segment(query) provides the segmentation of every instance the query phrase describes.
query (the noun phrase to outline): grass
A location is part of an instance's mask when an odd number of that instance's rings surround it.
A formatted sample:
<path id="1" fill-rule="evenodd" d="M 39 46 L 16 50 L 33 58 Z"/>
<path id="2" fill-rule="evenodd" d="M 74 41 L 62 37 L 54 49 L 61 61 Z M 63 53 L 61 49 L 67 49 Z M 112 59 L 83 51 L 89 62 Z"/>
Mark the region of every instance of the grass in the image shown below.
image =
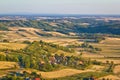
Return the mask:
<path id="1" fill-rule="evenodd" d="M 92 43 L 90 44 L 96 47 L 103 49 L 102 50 L 100 53 L 107 57 L 107 56 L 112 57 L 120 57 L 120 39 L 118 38 L 106 38 L 106 40 L 105 40 L 100 43 Z"/>
<path id="2" fill-rule="evenodd" d="M 102 63 L 106 63 L 106 61 L 110 61 L 109 62 L 113 61 L 115 65 L 116 64 L 120 64 L 120 59 L 115 59 L 109 58 L 111 59 L 105 58 L 94 58 L 91 60 L 96 60 L 102 62 Z"/>
<path id="3" fill-rule="evenodd" d="M 109 75 L 99 78 L 99 80 L 104 79 L 102 78 L 113 80 L 120 80 L 120 77 L 118 77 L 115 75 Z"/>
<path id="4" fill-rule="evenodd" d="M 63 69 L 55 71 L 48 72 L 44 72 L 38 71 L 37 70 L 27 69 L 28 70 L 24 70 L 30 73 L 33 71 L 37 72 L 37 74 L 41 74 L 43 78 L 57 78 L 62 77 L 69 76 L 81 73 L 88 72 L 93 72 L 95 70 L 83 70 L 69 69 Z"/>
<path id="5" fill-rule="evenodd" d="M 92 70 L 101 71 L 103 71 L 105 68 L 105 66 L 98 65 L 94 65 L 93 66 L 92 65 L 90 69 Z"/>
<path id="6" fill-rule="evenodd" d="M 62 78 L 57 78 L 57 80 L 83 80 L 84 77 L 84 80 L 88 80 L 89 79 L 85 79 L 90 77 L 93 76 L 96 80 L 100 80 L 98 78 L 103 76 L 110 75 L 108 73 L 96 72 L 82 72 L 84 73 L 76 74 L 71 76 L 67 76 Z M 50 79 L 53 80 L 55 79 Z"/>
<path id="7" fill-rule="evenodd" d="M 17 36 L 17 39 L 16 40 L 19 42 L 26 40 L 32 40 L 32 41 L 37 40 L 39 40 L 37 41 L 42 40 L 46 42 L 49 42 L 57 44 L 64 46 L 71 44 L 75 44 L 78 43 L 80 44 L 83 43 L 78 40 L 76 39 L 63 38 L 47 37 L 40 37 L 36 36 L 38 37 L 32 36 L 32 38 L 30 34 L 28 35 L 28 33 L 24 32 L 24 36 L 25 35 L 28 37 L 20 37 L 20 34 L 22 34 L 22 32 L 19 34 L 14 34 L 14 32 L 10 32 L 5 36 L 8 36 L 9 39 L 9 36 L 12 36 L 11 40 L 12 39 L 14 41 Z M 119 57 L 120 55 L 120 39 L 116 38 L 106 38 L 106 40 L 105 40 L 100 43 L 89 43 L 92 45 L 98 48 L 100 48 L 103 50 L 99 53 L 103 55 L 102 57 L 106 56 L 110 56 L 114 57 L 115 56 Z M 44 79 L 45 78 L 56 78 L 70 76 L 86 72 L 87 73 L 91 72 L 90 71 L 101 70 L 105 67 L 103 66 L 94 66 L 89 70 L 84 70 L 68 69 L 62 69 L 57 71 L 47 72 L 43 72 L 37 71 L 35 70 L 37 73 L 42 75 Z M 26 44 L 18 43 L 0 43 L 0 49 L 12 49 L 16 50 L 25 48 L 27 46 Z M 99 57 L 101 58 L 99 58 L 95 59 L 98 61 L 102 61 L 100 62 L 106 63 L 106 61 L 114 61 L 115 64 L 120 64 L 120 59 L 113 59 L 109 58 L 111 59 L 102 58 L 99 56 L 102 56 L 98 54 L 86 53 L 85 56 L 93 58 L 92 59 L 93 61 L 94 57 Z M 3 69 L 9 69 L 14 68 L 17 63 L 13 62 L 8 62 L 0 61 L 0 69 L 2 69 L 2 71 L 0 71 L 0 75 L 4 73 Z M 65 53 L 63 54 L 68 55 L 72 56 L 70 55 L 78 56 L 78 54 L 76 53 L 68 53 L 61 51 L 55 52 L 58 54 Z M 119 70 L 120 66 L 116 66 L 118 67 L 115 67 L 114 71 L 115 73 L 119 73 L 120 72 Z M 28 70 L 26 70 L 30 72 L 34 70 Z M 0 54 L 4 54 L 3 55 L 5 54 L 1 52 Z M 29 31 L 28 29 L 27 31 Z M 9 34 L 10 33 L 12 34 Z"/>
<path id="8" fill-rule="evenodd" d="M 5 53 L 4 52 L 0 52 L 0 55 L 4 55 L 5 57 Z"/>
<path id="9" fill-rule="evenodd" d="M 0 61 L 0 77 L 7 75 L 10 71 L 13 71 L 17 69 L 18 67 L 19 69 L 19 67 L 18 63 L 14 62 L 2 61 Z"/>
<path id="10" fill-rule="evenodd" d="M 2 61 L 0 61 L 0 70 L 7 69 L 11 69 L 19 66 L 18 65 L 16 62 L 14 62 Z"/>
<path id="11" fill-rule="evenodd" d="M 66 35 L 58 32 L 54 32 L 50 31 L 52 32 L 46 32 L 52 35 L 53 36 L 66 36 Z"/>
<path id="12" fill-rule="evenodd" d="M 58 50 L 55 54 L 57 53 L 58 55 L 63 54 L 65 55 L 63 56 L 70 56 L 74 55 L 75 57 L 75 53 L 66 52 L 61 50 Z"/>
<path id="13" fill-rule="evenodd" d="M 25 48 L 27 45 L 26 44 L 18 43 L 0 43 L 0 49 L 11 49 L 16 50 Z"/>
<path id="14" fill-rule="evenodd" d="M 116 65 L 118 66 L 115 66 L 114 70 L 113 70 L 115 74 L 120 73 L 120 65 Z"/>

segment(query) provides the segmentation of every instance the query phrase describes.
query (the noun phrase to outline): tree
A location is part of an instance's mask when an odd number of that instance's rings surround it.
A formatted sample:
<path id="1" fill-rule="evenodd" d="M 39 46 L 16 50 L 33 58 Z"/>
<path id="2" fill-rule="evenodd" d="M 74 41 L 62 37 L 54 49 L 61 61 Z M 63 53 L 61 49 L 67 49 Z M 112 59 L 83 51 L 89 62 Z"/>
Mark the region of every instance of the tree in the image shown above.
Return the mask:
<path id="1" fill-rule="evenodd" d="M 6 57 L 4 55 L 0 55 L 0 61 L 6 61 Z"/>
<path id="2" fill-rule="evenodd" d="M 26 68 L 30 68 L 30 61 L 29 57 L 25 57 L 24 62 L 25 69 Z"/>
<path id="3" fill-rule="evenodd" d="M 3 42 L 9 42 L 9 40 L 5 39 L 4 38 Z"/>
<path id="4" fill-rule="evenodd" d="M 24 71 L 23 70 L 23 74 L 26 78 L 28 76 L 28 72 Z"/>
<path id="5" fill-rule="evenodd" d="M 27 40 L 22 42 L 26 44 L 31 44 L 31 42 Z"/>
<path id="6" fill-rule="evenodd" d="M 36 72 L 32 72 L 31 75 L 32 76 L 37 77 L 37 73 Z"/>

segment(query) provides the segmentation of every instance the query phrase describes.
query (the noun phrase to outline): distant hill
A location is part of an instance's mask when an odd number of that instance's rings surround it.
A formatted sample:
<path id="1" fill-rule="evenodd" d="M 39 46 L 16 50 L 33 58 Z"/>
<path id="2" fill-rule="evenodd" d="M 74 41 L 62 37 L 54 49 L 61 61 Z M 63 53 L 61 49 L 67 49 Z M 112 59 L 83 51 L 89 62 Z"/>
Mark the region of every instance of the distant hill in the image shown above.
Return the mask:
<path id="1" fill-rule="evenodd" d="M 38 21 L 36 20 L 29 20 L 25 21 L 19 20 L 13 21 L 1 20 L 0 23 L 0 30 L 9 30 L 8 27 L 30 27 L 42 29 L 42 30 L 47 31 L 59 32 L 65 34 L 69 34 L 70 32 L 77 33 L 77 34 L 80 33 L 98 33 L 111 34 L 115 34 L 120 35 L 120 21 L 112 21 L 112 20 L 110 21 L 98 20 L 91 18 L 82 18 L 80 19 L 56 19 L 58 20 L 52 19 L 47 19 Z M 35 32 L 38 34 L 40 33 Z"/>

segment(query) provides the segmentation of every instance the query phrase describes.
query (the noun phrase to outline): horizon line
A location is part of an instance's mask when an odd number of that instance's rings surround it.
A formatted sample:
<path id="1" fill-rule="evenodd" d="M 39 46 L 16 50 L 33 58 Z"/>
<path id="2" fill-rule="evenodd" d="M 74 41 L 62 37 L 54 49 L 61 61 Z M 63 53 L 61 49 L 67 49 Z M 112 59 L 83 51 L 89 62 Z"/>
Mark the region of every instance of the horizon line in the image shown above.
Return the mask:
<path id="1" fill-rule="evenodd" d="M 55 13 L 0 13 L 0 15 L 53 15 L 51 16 L 55 15 L 59 15 L 64 16 L 65 15 L 65 16 L 69 15 L 67 16 L 74 15 L 72 16 L 78 15 L 76 16 L 81 15 L 85 16 L 83 15 L 88 16 L 97 16 L 98 15 L 105 16 L 103 15 L 108 16 L 106 15 L 111 16 L 116 16 L 114 15 L 119 16 L 120 16 L 120 14 L 70 14 L 72 13 L 68 14 L 64 14 L 59 13 L 61 14 Z"/>

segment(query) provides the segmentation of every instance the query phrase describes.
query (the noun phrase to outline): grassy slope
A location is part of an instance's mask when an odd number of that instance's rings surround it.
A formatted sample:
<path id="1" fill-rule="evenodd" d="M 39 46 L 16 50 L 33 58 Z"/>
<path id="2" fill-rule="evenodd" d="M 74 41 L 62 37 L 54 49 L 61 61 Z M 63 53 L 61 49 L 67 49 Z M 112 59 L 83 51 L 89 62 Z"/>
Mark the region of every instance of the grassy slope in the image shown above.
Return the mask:
<path id="1" fill-rule="evenodd" d="M 106 40 L 101 42 L 102 43 L 90 43 L 93 45 L 97 47 L 98 47 L 102 48 L 102 52 L 101 53 L 106 56 L 106 55 L 109 56 L 107 55 L 114 56 L 120 56 L 119 51 L 120 53 L 120 39 L 112 38 L 107 38 Z M 62 77 L 69 76 L 80 73 L 84 72 L 84 71 L 72 69 L 63 69 L 63 70 L 51 72 L 39 72 L 37 73 L 41 73 L 43 77 L 49 78 L 53 78 Z M 76 39 L 67 39 L 53 38 L 47 38 L 41 37 L 43 38 L 38 38 L 38 40 L 43 40 L 47 42 L 52 42 L 58 44 L 64 45 L 64 46 L 68 44 L 72 44 L 71 43 L 73 44 L 77 42 L 77 41 Z M 26 46 L 25 44 L 17 43 L 0 43 L 0 49 L 20 49 L 26 47 Z M 105 62 L 109 59 L 100 59 L 100 61 Z M 113 62 L 118 63 L 120 62 L 119 60 L 116 60 Z M 60 52 L 62 51 L 58 52 L 58 53 L 62 53 Z M 78 43 L 82 43 L 80 42 L 78 42 Z M 13 63 L 12 66 L 14 65 Z M 85 72 L 87 72 L 86 70 Z M 1 73 L 3 73 L 2 71 Z"/>
<path id="2" fill-rule="evenodd" d="M 120 39 L 118 38 L 106 38 L 106 40 L 102 41 L 102 42 L 97 44 L 93 43 L 92 44 L 92 45 L 102 49 L 101 54 L 103 54 L 105 56 L 110 56 L 115 57 L 113 56 L 118 57 L 120 57 Z"/>

